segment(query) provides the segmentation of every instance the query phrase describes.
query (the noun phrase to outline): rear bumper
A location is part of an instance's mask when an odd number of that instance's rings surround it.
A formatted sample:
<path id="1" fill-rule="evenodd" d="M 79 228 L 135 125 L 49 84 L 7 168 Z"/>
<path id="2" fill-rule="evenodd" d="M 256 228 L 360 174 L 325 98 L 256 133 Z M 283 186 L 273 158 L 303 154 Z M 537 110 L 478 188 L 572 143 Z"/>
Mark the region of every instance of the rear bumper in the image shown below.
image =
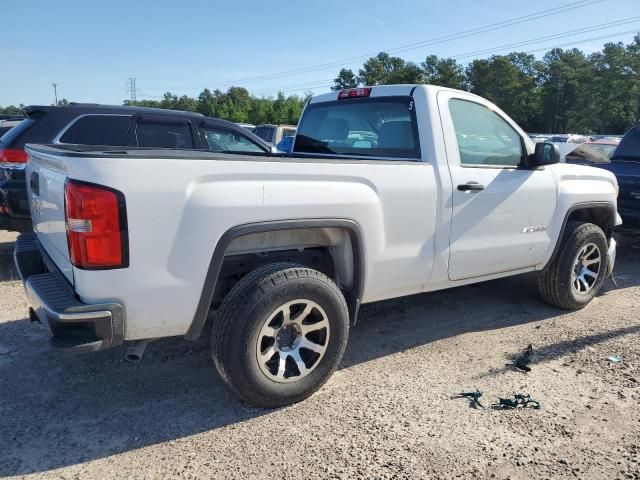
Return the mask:
<path id="1" fill-rule="evenodd" d="M 107 349 L 122 344 L 124 339 L 124 311 L 121 305 L 115 303 L 95 304 L 86 304 L 77 299 L 71 286 L 40 249 L 35 234 L 23 234 L 18 237 L 14 252 L 14 260 L 25 287 L 30 308 L 30 318 L 39 321 L 48 327 L 52 335 L 51 342 L 54 347 L 64 350 L 76 352 L 87 352 Z"/>

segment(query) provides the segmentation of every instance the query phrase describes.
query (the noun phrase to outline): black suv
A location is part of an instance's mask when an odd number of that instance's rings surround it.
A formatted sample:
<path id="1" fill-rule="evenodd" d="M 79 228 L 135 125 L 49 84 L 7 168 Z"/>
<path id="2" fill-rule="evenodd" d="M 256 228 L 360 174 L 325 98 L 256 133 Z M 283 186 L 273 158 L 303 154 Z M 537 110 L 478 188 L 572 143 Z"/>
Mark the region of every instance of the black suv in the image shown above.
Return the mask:
<path id="1" fill-rule="evenodd" d="M 234 153 L 260 154 L 271 153 L 271 147 L 258 137 L 233 123 L 191 112 L 135 107 L 82 104 L 71 104 L 63 107 L 45 106 L 30 106 L 23 109 L 26 119 L 0 137 L 0 229 L 13 230 L 22 232 L 31 231 L 32 227 L 27 196 L 24 169 L 27 157 L 23 147 L 28 143 L 43 144 L 72 144 L 205 150 Z"/>

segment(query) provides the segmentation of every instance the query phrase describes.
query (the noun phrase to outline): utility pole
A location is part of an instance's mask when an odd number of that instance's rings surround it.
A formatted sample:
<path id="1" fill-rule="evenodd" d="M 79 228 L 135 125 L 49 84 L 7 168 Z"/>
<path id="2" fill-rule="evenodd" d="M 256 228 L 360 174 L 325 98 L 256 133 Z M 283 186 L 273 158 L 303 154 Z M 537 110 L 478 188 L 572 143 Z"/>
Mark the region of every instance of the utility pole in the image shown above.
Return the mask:
<path id="1" fill-rule="evenodd" d="M 135 104 L 137 100 L 136 93 L 137 93 L 136 86 L 136 78 L 130 77 L 129 80 L 129 86 L 127 90 L 128 93 L 130 93 L 130 99 L 132 104 Z"/>
<path id="2" fill-rule="evenodd" d="M 52 83 L 52 85 L 54 89 L 54 95 L 55 101 L 54 105 L 58 105 L 57 88 L 58 83 Z"/>

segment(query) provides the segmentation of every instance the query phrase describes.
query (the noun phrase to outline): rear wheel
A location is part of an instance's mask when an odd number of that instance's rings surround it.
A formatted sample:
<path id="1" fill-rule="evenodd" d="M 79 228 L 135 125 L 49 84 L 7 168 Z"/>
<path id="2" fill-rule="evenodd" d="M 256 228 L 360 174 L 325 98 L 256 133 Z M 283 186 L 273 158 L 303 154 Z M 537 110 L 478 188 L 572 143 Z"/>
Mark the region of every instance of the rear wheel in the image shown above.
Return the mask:
<path id="1" fill-rule="evenodd" d="M 344 297 L 333 281 L 320 272 L 297 265 L 284 263 L 267 265 L 259 268 L 245 277 L 229 292 L 218 312 L 212 333 L 212 354 L 216 367 L 224 380 L 234 391 L 250 404 L 261 407 L 275 407 L 297 402 L 306 398 L 323 385 L 336 368 L 343 355 L 348 335 L 348 310 Z"/>
<path id="2" fill-rule="evenodd" d="M 607 241 L 604 233 L 601 228 L 594 224 L 579 222 L 569 222 L 557 254 L 549 265 L 538 275 L 538 285 L 541 296 L 548 303 L 563 309 L 572 310 L 583 308 L 596 296 L 604 281 L 607 269 Z"/>

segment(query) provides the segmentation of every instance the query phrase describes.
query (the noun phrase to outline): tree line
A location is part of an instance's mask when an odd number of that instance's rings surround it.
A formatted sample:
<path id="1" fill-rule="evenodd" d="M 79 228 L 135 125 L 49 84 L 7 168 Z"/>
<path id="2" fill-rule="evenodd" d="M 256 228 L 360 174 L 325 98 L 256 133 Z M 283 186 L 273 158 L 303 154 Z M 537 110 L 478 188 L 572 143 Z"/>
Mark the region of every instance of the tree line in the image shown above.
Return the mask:
<path id="1" fill-rule="evenodd" d="M 232 87 L 225 91 L 204 89 L 197 98 L 184 95 L 180 97 L 170 92 L 165 93 L 162 100 L 141 100 L 134 103 L 127 99 L 123 104 L 148 107 L 181 110 L 198 112 L 204 115 L 229 120 L 235 122 L 257 124 L 267 123 L 282 124 L 297 124 L 304 105 L 310 94 L 304 97 L 294 95 L 286 96 L 281 92 L 274 98 L 269 98 L 252 96 L 245 87 Z"/>
<path id="2" fill-rule="evenodd" d="M 640 120 L 640 35 L 637 35 L 632 43 L 625 45 L 621 43 L 606 43 L 602 50 L 588 55 L 578 49 L 552 49 L 540 61 L 532 54 L 517 52 L 474 60 L 465 66 L 452 58 L 440 58 L 431 54 L 420 65 L 382 52 L 366 61 L 356 75 L 351 69 L 342 69 L 334 81 L 334 90 L 366 85 L 378 85 L 400 83 L 425 83 L 469 91 L 492 101 L 508 114 L 528 132 L 595 134 L 599 133 L 622 134 Z"/>
<path id="3" fill-rule="evenodd" d="M 465 90 L 489 99 L 506 112 L 527 131 L 552 133 L 621 134 L 640 120 L 640 34 L 630 44 L 608 43 L 599 51 L 589 54 L 577 49 L 552 49 L 539 60 L 531 53 L 517 52 L 473 60 L 465 66 L 453 58 L 442 58 L 429 54 L 422 63 L 411 62 L 384 52 L 368 59 L 356 73 L 350 69 L 341 69 L 331 89 L 337 90 L 359 86 L 404 83 L 432 84 Z M 275 98 L 256 97 L 243 87 L 231 87 L 226 91 L 205 89 L 196 97 L 166 92 L 161 100 L 141 100 L 134 102 L 127 100 L 123 104 L 160 108 L 192 111 L 237 122 L 257 124 L 263 123 L 296 124 L 305 103 L 311 94 L 286 96 L 281 91 Z M 18 113 L 19 107 L 0 108 L 0 113 Z"/>

